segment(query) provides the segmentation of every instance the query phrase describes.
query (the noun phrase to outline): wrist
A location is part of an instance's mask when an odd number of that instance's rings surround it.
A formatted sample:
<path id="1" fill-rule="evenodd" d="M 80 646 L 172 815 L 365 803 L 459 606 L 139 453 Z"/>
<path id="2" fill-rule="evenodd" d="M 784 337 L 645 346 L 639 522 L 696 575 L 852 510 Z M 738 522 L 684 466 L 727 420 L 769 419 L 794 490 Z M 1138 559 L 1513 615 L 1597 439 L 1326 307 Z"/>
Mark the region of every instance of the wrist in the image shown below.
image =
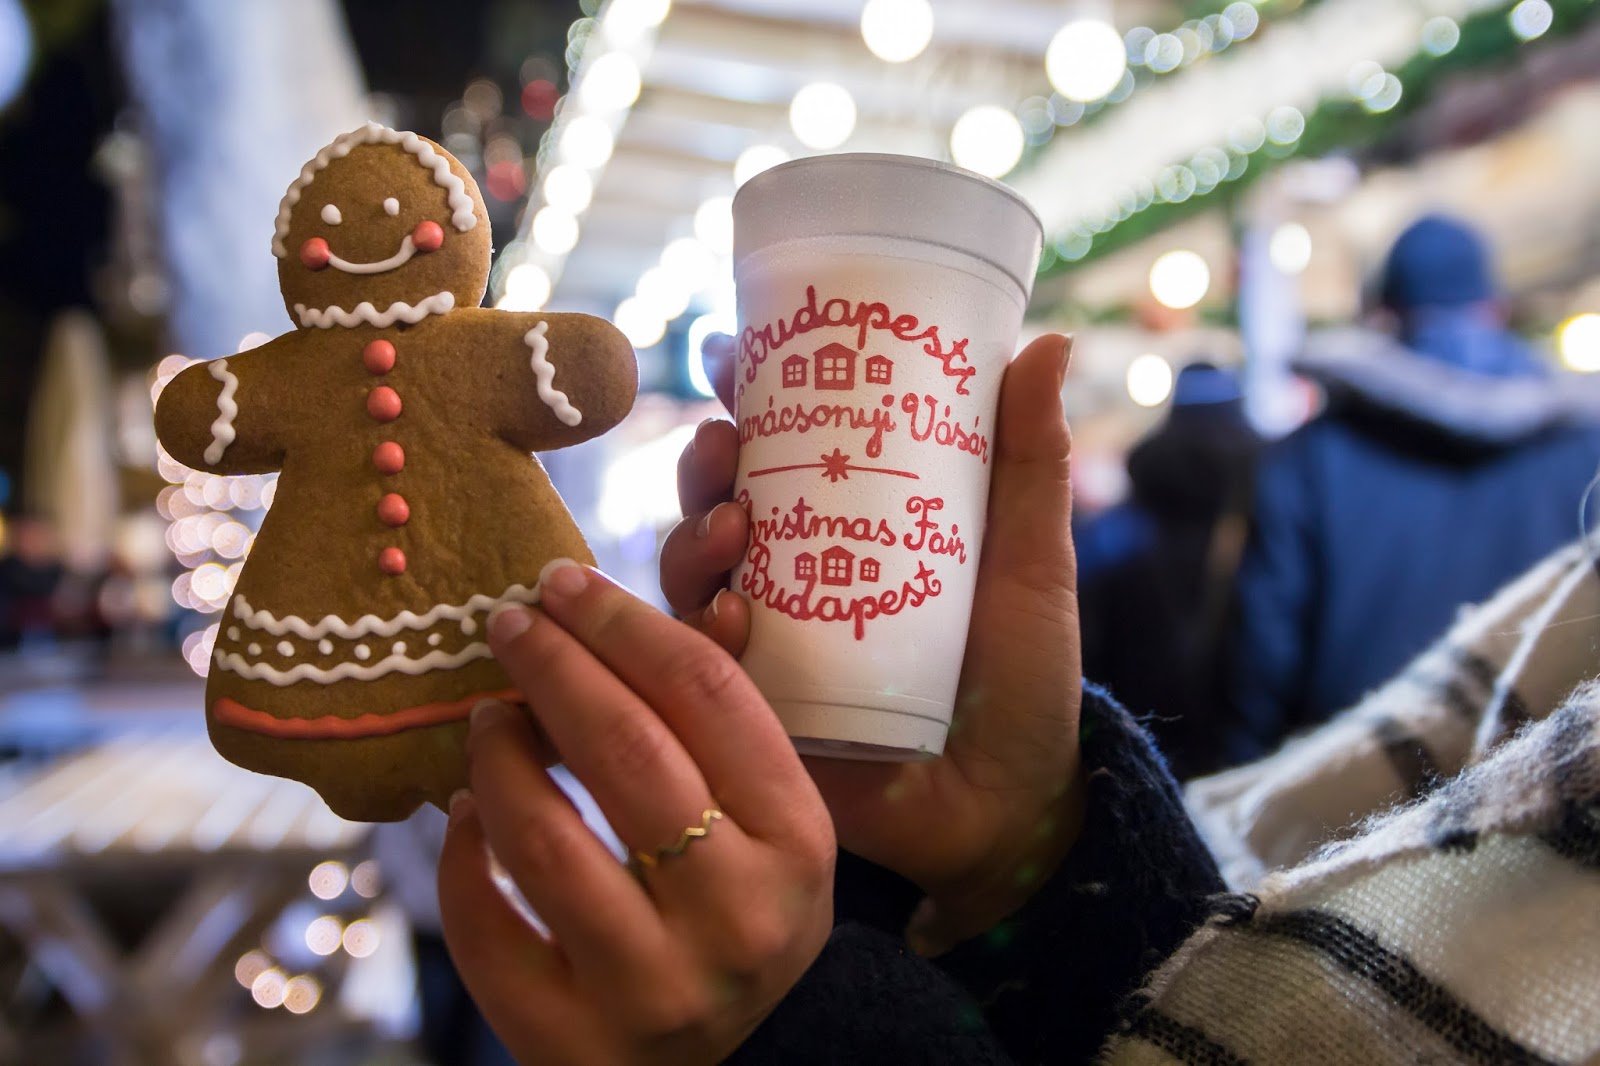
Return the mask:
<path id="1" fill-rule="evenodd" d="M 994 927 L 1022 908 L 1057 871 L 1082 832 L 1085 803 L 1085 788 L 1081 766 L 1067 777 L 1067 785 L 1030 813 L 1015 817 L 1017 831 L 1000 839 L 968 875 L 938 886 L 924 886 L 927 895 L 908 924 L 906 934 L 909 945 L 921 955 L 934 956 Z"/>

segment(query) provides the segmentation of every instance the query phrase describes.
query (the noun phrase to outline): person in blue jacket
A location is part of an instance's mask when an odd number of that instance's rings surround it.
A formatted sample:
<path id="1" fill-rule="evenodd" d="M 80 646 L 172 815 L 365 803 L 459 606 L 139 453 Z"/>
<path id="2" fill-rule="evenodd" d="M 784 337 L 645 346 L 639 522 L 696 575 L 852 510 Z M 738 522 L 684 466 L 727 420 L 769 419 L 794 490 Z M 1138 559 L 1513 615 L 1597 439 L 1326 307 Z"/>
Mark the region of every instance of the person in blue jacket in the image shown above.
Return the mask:
<path id="1" fill-rule="evenodd" d="M 1229 682 L 1234 720 L 1223 736 L 1224 753 L 1234 763 L 1271 751 L 1285 736 L 1326 720 L 1392 675 L 1449 624 L 1460 606 L 1481 601 L 1508 579 L 1577 534 L 1580 503 L 1600 461 L 1600 396 L 1590 382 L 1556 374 L 1507 329 L 1489 252 L 1481 236 L 1460 221 L 1433 215 L 1413 223 L 1397 240 L 1382 271 L 1380 301 L 1394 332 L 1345 331 L 1313 339 L 1294 366 L 1327 390 L 1326 411 L 1267 451 L 1259 470 L 1252 532 L 1240 573 Z"/>

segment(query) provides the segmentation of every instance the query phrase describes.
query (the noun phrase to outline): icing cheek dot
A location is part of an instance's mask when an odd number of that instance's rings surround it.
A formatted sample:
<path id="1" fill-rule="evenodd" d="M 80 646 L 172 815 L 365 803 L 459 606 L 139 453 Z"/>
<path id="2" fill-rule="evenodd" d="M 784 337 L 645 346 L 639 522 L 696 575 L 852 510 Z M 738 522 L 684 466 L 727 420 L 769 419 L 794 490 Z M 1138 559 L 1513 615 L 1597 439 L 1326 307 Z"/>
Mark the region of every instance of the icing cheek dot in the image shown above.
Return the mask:
<path id="1" fill-rule="evenodd" d="M 260 656 L 262 649 L 260 643 L 250 643 L 246 649 L 247 653 L 251 656 Z"/>
<path id="2" fill-rule="evenodd" d="M 365 661 L 369 659 L 371 655 L 371 650 L 367 645 L 361 644 L 354 647 L 354 655 L 358 660 Z"/>
<path id="3" fill-rule="evenodd" d="M 320 216 L 323 222 L 329 225 L 339 225 L 342 221 L 342 215 L 339 208 L 334 204 L 331 203 L 324 206 L 321 211 Z"/>
<path id="4" fill-rule="evenodd" d="M 240 638 L 241 634 L 240 629 L 236 626 L 230 626 L 227 631 L 227 637 L 230 642 L 237 642 Z"/>
<path id="5" fill-rule="evenodd" d="M 389 475 L 397 474 L 403 470 L 405 463 L 405 455 L 403 447 L 398 443 L 390 441 L 379 444 L 374 450 L 372 458 L 374 467 L 382 474 Z"/>
<path id="6" fill-rule="evenodd" d="M 477 631 L 478 625 L 471 617 L 463 618 L 460 623 L 460 628 L 463 634 L 471 636 Z"/>
<path id="7" fill-rule="evenodd" d="M 444 238 L 443 228 L 436 222 L 429 220 L 425 220 L 417 225 L 412 234 L 412 241 L 417 250 L 421 252 L 430 252 L 438 250 L 442 245 Z"/>
<path id="8" fill-rule="evenodd" d="M 389 373 L 394 368 L 396 360 L 396 349 L 390 341 L 378 339 L 370 342 L 363 348 L 362 357 L 365 368 L 374 375 L 383 375 Z"/>
<path id="9" fill-rule="evenodd" d="M 407 649 L 407 644 L 403 641 L 396 641 L 392 646 L 392 652 L 397 655 L 404 655 Z"/>
<path id="10" fill-rule="evenodd" d="M 317 646 L 320 653 L 324 655 L 332 654 L 333 646 L 331 641 L 327 639 L 321 639 Z"/>
<path id="11" fill-rule="evenodd" d="M 386 214 L 393 217 L 398 215 L 400 208 L 397 198 L 393 197 L 388 197 L 383 202 L 383 208 Z"/>
<path id="12" fill-rule="evenodd" d="M 442 641 L 442 635 L 438 633 L 432 633 L 427 639 L 427 643 L 432 647 L 436 647 L 440 645 Z"/>
<path id="13" fill-rule="evenodd" d="M 379 569 L 385 574 L 391 576 L 397 576 L 404 573 L 407 567 L 407 560 L 403 551 L 396 547 L 387 547 L 380 552 L 378 558 Z"/>
<path id="14" fill-rule="evenodd" d="M 390 386 L 378 386 L 369 392 L 366 405 L 370 417 L 379 422 L 390 422 L 400 417 L 403 407 L 399 394 Z"/>
<path id="15" fill-rule="evenodd" d="M 325 269 L 329 264 L 332 254 L 327 242 L 322 238 L 317 237 L 306 240 L 302 245 L 299 252 L 299 257 L 303 265 L 309 270 L 318 271 Z"/>
<path id="16" fill-rule="evenodd" d="M 278 643 L 276 649 L 281 656 L 288 657 L 292 656 L 295 650 L 293 644 L 286 640 Z"/>

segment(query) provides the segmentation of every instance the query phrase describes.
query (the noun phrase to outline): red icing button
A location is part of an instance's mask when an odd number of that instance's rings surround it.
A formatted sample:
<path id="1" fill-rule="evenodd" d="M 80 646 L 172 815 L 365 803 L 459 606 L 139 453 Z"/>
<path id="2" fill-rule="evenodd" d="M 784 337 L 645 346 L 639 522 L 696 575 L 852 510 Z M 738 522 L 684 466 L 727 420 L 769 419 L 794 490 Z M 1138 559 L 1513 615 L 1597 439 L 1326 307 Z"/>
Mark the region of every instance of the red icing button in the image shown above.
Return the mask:
<path id="1" fill-rule="evenodd" d="M 402 411 L 402 404 L 399 394 L 390 386 L 377 386 L 369 392 L 366 405 L 369 416 L 380 422 L 389 422 L 398 418 Z"/>
<path id="2" fill-rule="evenodd" d="M 378 339 L 370 342 L 364 347 L 362 355 L 364 364 L 367 370 L 374 375 L 388 374 L 394 367 L 396 359 L 396 351 L 394 345 L 386 340 Z"/>
<path id="3" fill-rule="evenodd" d="M 396 547 L 387 547 L 380 552 L 378 558 L 378 564 L 381 571 L 385 574 L 391 576 L 397 576 L 404 573 L 407 567 L 407 561 L 404 552 Z"/>
<path id="4" fill-rule="evenodd" d="M 372 460 L 375 467 L 380 473 L 387 475 L 397 474 L 403 470 L 405 462 L 405 454 L 403 448 L 398 443 L 390 441 L 381 443 L 374 450 Z"/>
<path id="5" fill-rule="evenodd" d="M 444 238 L 444 231 L 438 223 L 431 220 L 424 220 L 417 225 L 412 234 L 413 243 L 417 250 L 423 252 L 430 252 L 438 250 L 442 245 Z"/>
<path id="6" fill-rule="evenodd" d="M 399 527 L 404 525 L 408 522 L 410 515 L 409 505 L 403 497 L 396 493 L 387 493 L 377 503 L 377 515 L 384 524 L 393 527 Z"/>
<path id="7" fill-rule="evenodd" d="M 310 270 L 317 271 L 324 269 L 329 265 L 331 254 L 329 246 L 325 239 L 318 237 L 308 239 L 302 245 L 299 252 L 300 261 Z"/>

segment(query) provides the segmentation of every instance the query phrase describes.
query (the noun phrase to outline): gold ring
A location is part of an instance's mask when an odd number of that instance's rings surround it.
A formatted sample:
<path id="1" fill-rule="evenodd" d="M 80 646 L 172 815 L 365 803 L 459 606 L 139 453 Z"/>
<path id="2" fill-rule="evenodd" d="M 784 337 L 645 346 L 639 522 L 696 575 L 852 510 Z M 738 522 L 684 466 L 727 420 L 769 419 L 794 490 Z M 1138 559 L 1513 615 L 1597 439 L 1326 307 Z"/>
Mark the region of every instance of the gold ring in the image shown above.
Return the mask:
<path id="1" fill-rule="evenodd" d="M 674 844 L 658 849 L 654 855 L 639 851 L 632 852 L 633 863 L 642 868 L 655 868 L 665 858 L 682 855 L 693 841 L 707 836 L 712 822 L 723 819 L 723 812 L 715 808 L 708 808 L 702 812 L 699 825 L 685 828 L 680 837 Z"/>

